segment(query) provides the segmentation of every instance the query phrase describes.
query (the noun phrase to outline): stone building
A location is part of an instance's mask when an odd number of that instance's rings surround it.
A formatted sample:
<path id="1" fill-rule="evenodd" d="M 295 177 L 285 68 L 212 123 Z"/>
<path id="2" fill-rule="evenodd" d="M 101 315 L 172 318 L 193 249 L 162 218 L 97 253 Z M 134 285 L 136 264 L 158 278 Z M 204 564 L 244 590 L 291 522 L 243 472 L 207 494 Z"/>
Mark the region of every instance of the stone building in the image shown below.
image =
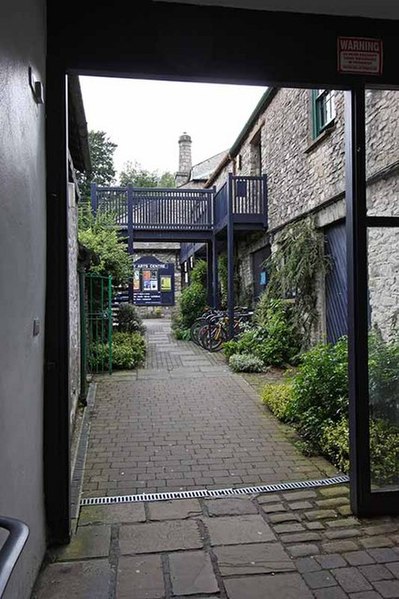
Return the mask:
<path id="1" fill-rule="evenodd" d="M 330 257 L 330 267 L 326 276 L 320 276 L 318 283 L 318 323 L 315 331 L 316 337 L 333 341 L 346 332 L 346 245 L 345 226 L 344 93 L 340 91 L 276 88 L 269 88 L 262 97 L 234 144 L 215 169 L 204 186 L 219 189 L 225 182 L 229 173 L 242 176 L 267 174 L 268 198 L 268 226 L 264 233 L 256 233 L 237 240 L 235 247 L 235 263 L 239 285 L 236 291 L 238 303 L 253 303 L 265 287 L 267 279 L 263 263 L 272 250 L 281 232 L 287 225 L 310 215 L 314 217 L 316 226 L 323 231 L 326 251 Z M 366 95 L 367 123 L 367 190 L 370 215 L 397 215 L 399 194 L 399 92 L 393 91 L 367 90 Z M 377 324 L 385 334 L 389 334 L 399 295 L 399 281 L 394 272 L 399 262 L 399 235 L 396 229 L 370 229 L 369 240 L 369 278 L 370 324 Z M 387 246 L 391 248 L 389 261 L 386 250 Z"/>

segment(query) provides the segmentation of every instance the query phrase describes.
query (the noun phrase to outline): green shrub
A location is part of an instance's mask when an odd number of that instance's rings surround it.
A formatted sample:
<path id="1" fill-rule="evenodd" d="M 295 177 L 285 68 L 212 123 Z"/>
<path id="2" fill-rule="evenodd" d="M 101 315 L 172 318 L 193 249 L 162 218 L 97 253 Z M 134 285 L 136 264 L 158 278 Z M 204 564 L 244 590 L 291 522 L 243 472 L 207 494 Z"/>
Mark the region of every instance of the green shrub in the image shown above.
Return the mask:
<path id="1" fill-rule="evenodd" d="M 399 428 L 381 419 L 372 419 L 370 422 L 370 461 L 372 483 L 378 486 L 384 486 L 393 484 L 397 484 L 399 477 Z M 322 435 L 323 454 L 343 472 L 346 473 L 349 471 L 349 426 L 347 418 L 343 418 L 338 422 L 325 425 Z"/>
<path id="2" fill-rule="evenodd" d="M 121 303 L 118 310 L 117 315 L 117 321 L 118 331 L 123 332 L 131 333 L 136 332 L 144 333 L 144 328 L 142 320 L 137 311 L 136 307 L 131 304 L 127 303 Z"/>
<path id="3" fill-rule="evenodd" d="M 137 332 L 133 333 L 123 332 L 114 332 L 112 340 L 112 365 L 113 369 L 133 369 L 140 365 L 145 360 L 146 349 L 145 340 L 141 334 Z M 108 344 L 94 344 L 90 347 L 89 356 L 89 365 L 92 371 L 96 372 L 104 370 L 108 370 L 109 360 L 109 349 Z"/>
<path id="4" fill-rule="evenodd" d="M 288 416 L 296 425 L 303 438 L 315 449 L 320 451 L 320 431 L 327 422 L 337 423 L 343 417 L 347 416 L 348 410 L 348 377 L 347 354 L 347 341 L 344 337 L 334 345 L 328 344 L 319 344 L 302 356 L 302 364 L 293 380 L 293 399 L 290 405 Z"/>
<path id="5" fill-rule="evenodd" d="M 206 306 L 206 290 L 199 282 L 193 282 L 182 291 L 180 298 L 179 305 L 181 321 L 181 328 L 187 329 L 191 327 L 196 318 L 200 317 L 204 311 Z"/>
<path id="6" fill-rule="evenodd" d="M 235 354 L 239 353 L 239 344 L 238 340 L 232 340 L 224 342 L 223 347 L 223 352 L 227 360 L 229 360 L 229 358 Z"/>
<path id="7" fill-rule="evenodd" d="M 371 413 L 374 418 L 381 418 L 393 422 L 399 419 L 399 344 L 395 341 L 384 341 L 379 330 L 374 330 L 369 336 L 368 340 L 369 354 L 369 383 L 370 403 Z"/>
<path id="8" fill-rule="evenodd" d="M 261 300 L 262 304 L 256 318 L 257 326 L 240 334 L 235 341 L 226 342 L 223 347 L 225 355 L 228 358 L 234 354 L 249 354 L 253 355 L 262 361 L 264 365 L 283 366 L 288 363 L 294 364 L 300 347 L 299 336 L 291 318 L 291 305 L 287 302 L 279 300 Z"/>
<path id="9" fill-rule="evenodd" d="M 349 468 L 349 426 L 347 418 L 343 418 L 335 423 L 331 422 L 324 425 L 320 443 L 322 449 L 322 453 L 341 471 L 348 474 Z"/>
<path id="10" fill-rule="evenodd" d="M 190 341 L 191 335 L 190 329 L 180 328 L 176 328 L 174 331 L 174 335 L 176 340 Z"/>
<path id="11" fill-rule="evenodd" d="M 264 366 L 261 360 L 254 356 L 247 354 L 235 354 L 230 357 L 229 361 L 229 365 L 231 369 L 235 372 L 261 372 L 264 370 Z"/>
<path id="12" fill-rule="evenodd" d="M 371 478 L 373 483 L 379 486 L 384 486 L 398 483 L 399 477 L 399 428 L 382 419 L 373 419 L 370 424 L 371 470 Z"/>
<path id="13" fill-rule="evenodd" d="M 292 382 L 281 382 L 279 383 L 269 383 L 263 388 L 261 396 L 263 402 L 276 417 L 283 421 L 287 421 L 287 414 L 292 397 Z"/>
<path id="14" fill-rule="evenodd" d="M 206 287 L 207 281 L 207 262 L 203 260 L 197 260 L 195 263 L 193 268 L 190 274 L 190 284 L 197 283 L 203 287 Z"/>

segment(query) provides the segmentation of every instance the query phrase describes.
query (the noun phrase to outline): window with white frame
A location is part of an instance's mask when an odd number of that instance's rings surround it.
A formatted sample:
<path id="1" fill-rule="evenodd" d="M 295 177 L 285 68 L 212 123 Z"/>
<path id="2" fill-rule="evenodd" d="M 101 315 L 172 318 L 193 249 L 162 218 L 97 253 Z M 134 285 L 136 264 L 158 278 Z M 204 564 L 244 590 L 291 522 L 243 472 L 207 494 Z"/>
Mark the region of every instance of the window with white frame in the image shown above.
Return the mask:
<path id="1" fill-rule="evenodd" d="M 321 133 L 333 123 L 335 116 L 335 111 L 334 94 L 333 90 L 317 89 L 312 91 L 312 124 L 313 128 L 312 133 L 315 140 Z"/>

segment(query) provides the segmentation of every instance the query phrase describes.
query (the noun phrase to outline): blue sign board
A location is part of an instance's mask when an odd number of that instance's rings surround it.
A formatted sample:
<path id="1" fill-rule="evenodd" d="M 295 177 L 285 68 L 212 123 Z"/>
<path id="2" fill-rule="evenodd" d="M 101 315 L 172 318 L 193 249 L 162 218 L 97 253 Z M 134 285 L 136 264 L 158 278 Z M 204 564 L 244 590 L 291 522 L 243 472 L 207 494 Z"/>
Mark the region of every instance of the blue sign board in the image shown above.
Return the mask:
<path id="1" fill-rule="evenodd" d="M 174 293 L 175 287 L 175 275 L 173 263 L 164 263 L 152 256 L 144 256 L 133 263 L 133 303 L 137 305 L 158 306 L 169 306 L 174 305 L 175 301 Z"/>

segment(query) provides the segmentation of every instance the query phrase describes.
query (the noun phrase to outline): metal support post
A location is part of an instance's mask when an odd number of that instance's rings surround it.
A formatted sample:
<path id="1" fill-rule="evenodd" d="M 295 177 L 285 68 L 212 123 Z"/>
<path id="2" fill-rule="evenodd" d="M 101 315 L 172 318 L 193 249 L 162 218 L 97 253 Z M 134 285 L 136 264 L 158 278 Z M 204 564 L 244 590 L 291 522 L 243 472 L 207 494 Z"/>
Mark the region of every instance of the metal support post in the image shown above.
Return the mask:
<path id="1" fill-rule="evenodd" d="M 346 207 L 348 302 L 349 370 L 350 471 L 351 507 L 355 514 L 363 515 L 367 513 L 367 498 L 370 492 L 369 418 L 368 391 L 368 323 L 367 308 L 368 304 L 367 291 L 367 229 L 365 131 L 365 90 L 363 86 L 359 87 L 345 93 L 345 111 Z"/>
<path id="2" fill-rule="evenodd" d="M 213 257 L 213 244 L 209 240 L 206 244 L 207 271 L 207 305 L 212 307 L 213 303 L 213 268 L 214 264 Z"/>
<path id="3" fill-rule="evenodd" d="M 91 207 L 93 216 L 95 216 L 97 212 L 98 205 L 97 190 L 97 184 L 95 183 L 91 183 L 90 189 L 91 195 Z"/>
<path id="4" fill-rule="evenodd" d="M 214 234 L 212 241 L 213 250 L 212 248 L 213 270 L 213 280 L 212 284 L 213 294 L 213 306 L 215 309 L 219 309 L 219 287 L 218 264 L 217 241 Z"/>
<path id="5" fill-rule="evenodd" d="M 127 191 L 127 215 L 128 237 L 128 252 L 132 259 L 132 276 L 131 281 L 129 284 L 128 291 L 129 303 L 134 304 L 134 268 L 133 257 L 134 253 L 133 232 L 133 189 L 131 185 L 129 185 Z"/>
<path id="6" fill-rule="evenodd" d="M 228 180 L 228 187 L 227 208 L 228 212 L 227 233 L 227 251 L 228 273 L 228 306 L 229 328 L 229 337 L 231 340 L 234 336 L 234 228 L 232 208 L 232 175 L 229 173 Z"/>

